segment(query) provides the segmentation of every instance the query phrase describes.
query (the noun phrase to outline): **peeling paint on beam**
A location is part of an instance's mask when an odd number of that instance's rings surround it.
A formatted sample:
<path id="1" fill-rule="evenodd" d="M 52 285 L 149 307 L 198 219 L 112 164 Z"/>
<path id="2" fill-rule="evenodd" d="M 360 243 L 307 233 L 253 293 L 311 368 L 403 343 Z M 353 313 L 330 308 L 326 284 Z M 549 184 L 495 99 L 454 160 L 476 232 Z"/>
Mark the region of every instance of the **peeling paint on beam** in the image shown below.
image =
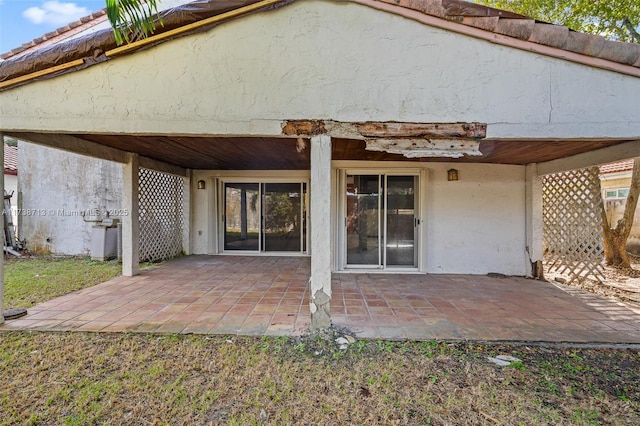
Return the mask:
<path id="1" fill-rule="evenodd" d="M 357 131 L 366 138 L 386 138 L 390 137 L 411 138 L 466 138 L 481 139 L 486 137 L 486 133 L 487 125 L 483 123 L 413 123 L 391 122 L 368 122 L 355 124 Z"/>
<path id="2" fill-rule="evenodd" d="M 282 130 L 283 135 L 290 136 L 309 137 L 324 134 L 326 133 L 324 121 L 320 120 L 288 120 L 283 123 Z"/>
<path id="3" fill-rule="evenodd" d="M 286 120 L 282 126 L 282 133 L 287 136 L 308 137 L 323 134 L 338 138 L 357 139 L 362 140 L 384 138 L 408 138 L 415 139 L 419 138 L 434 139 L 454 139 L 458 138 L 469 139 L 482 139 L 486 137 L 487 124 L 475 122 L 469 123 L 426 123 L 404 122 L 358 122 L 352 123 L 327 120 Z"/>
<path id="4" fill-rule="evenodd" d="M 430 158 L 434 157 L 445 158 L 460 158 L 464 156 L 482 156 L 482 152 L 479 149 L 480 142 L 476 140 L 424 139 L 376 139 L 372 140 L 366 140 L 366 150 L 399 154 L 409 158 Z"/>

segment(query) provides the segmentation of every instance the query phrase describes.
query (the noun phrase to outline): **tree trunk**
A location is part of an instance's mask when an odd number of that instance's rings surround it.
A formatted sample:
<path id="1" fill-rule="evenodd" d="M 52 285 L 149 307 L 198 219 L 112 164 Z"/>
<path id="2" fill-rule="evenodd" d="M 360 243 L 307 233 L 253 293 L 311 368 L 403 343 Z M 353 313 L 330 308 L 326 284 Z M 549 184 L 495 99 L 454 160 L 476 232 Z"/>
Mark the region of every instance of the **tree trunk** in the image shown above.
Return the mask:
<path id="1" fill-rule="evenodd" d="M 608 220 L 603 199 L 601 203 L 601 212 L 603 232 L 603 239 L 605 258 L 607 265 L 623 268 L 629 268 L 630 264 L 626 249 L 626 244 L 633 225 L 635 212 L 640 194 L 640 159 L 635 159 L 629 192 L 626 202 L 623 216 L 618 222 L 615 228 L 612 228 Z"/>

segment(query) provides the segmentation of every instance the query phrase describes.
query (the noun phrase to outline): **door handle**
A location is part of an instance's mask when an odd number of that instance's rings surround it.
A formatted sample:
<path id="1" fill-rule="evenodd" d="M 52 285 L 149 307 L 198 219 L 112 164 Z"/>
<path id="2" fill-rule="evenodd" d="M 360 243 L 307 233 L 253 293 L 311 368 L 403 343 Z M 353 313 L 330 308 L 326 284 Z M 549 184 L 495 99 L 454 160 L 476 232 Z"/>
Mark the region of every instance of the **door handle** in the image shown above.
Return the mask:
<path id="1" fill-rule="evenodd" d="M 414 218 L 414 227 L 418 227 L 416 226 L 420 225 L 420 219 L 416 218 Z"/>

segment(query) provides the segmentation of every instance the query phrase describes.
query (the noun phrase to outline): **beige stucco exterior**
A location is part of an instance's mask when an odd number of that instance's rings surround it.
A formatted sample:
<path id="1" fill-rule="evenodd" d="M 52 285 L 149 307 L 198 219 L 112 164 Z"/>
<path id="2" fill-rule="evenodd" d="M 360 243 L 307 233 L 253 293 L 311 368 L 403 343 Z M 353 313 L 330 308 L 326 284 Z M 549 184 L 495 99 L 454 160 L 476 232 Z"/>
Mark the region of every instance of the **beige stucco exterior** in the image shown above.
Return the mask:
<path id="1" fill-rule="evenodd" d="M 122 209 L 122 181 L 121 168 L 119 164 L 37 145 L 21 141 L 18 163 L 20 174 L 18 189 L 21 195 L 20 215 L 17 219 L 19 226 L 19 238 L 26 241 L 27 249 L 36 252 L 49 252 L 70 255 L 88 255 L 91 247 L 91 235 L 93 223 L 84 221 L 83 212 L 87 220 L 94 220 L 108 212 L 116 213 Z"/>
<path id="2" fill-rule="evenodd" d="M 310 0 L 228 22 L 207 32 L 188 36 L 77 72 L 0 93 L 1 128 L 19 130 L 159 134 L 200 134 L 279 135 L 282 120 L 294 118 L 320 118 L 344 121 L 380 121 L 437 122 L 478 121 L 488 123 L 488 138 L 637 138 L 640 134 L 636 105 L 640 94 L 640 79 L 498 45 L 440 29 L 360 5 Z"/>
<path id="3" fill-rule="evenodd" d="M 362 5 L 318 0 L 308 0 L 227 22 L 208 31 L 173 40 L 78 71 L 0 92 L 0 130 L 13 132 L 169 135 L 215 135 L 280 136 L 284 119 L 325 119 L 343 122 L 388 121 L 430 123 L 487 122 L 487 139 L 543 140 L 640 139 L 640 120 L 637 113 L 640 85 L 639 78 L 497 44 L 428 25 Z M 312 224 L 325 227 L 329 214 L 330 226 L 321 233 L 331 240 L 332 255 L 317 271 L 340 270 L 340 199 L 343 188 L 337 183 L 341 169 L 386 170 L 396 167 L 414 168 L 420 177 L 420 271 L 434 273 L 499 273 L 521 275 L 530 273 L 531 247 L 539 245 L 532 229 L 540 224 L 539 189 L 528 166 L 455 163 L 461 177 L 456 183 L 446 181 L 447 163 L 421 163 L 334 164 L 317 178 L 330 183 L 331 204 L 311 213 Z M 264 171 L 238 171 L 194 170 L 189 184 L 190 234 L 185 252 L 214 254 L 219 252 L 220 200 L 215 191 L 221 176 L 265 177 Z M 274 171 L 272 177 L 298 175 L 300 179 L 311 179 L 314 163 L 309 171 Z M 131 167 L 127 166 L 126 197 L 137 192 Z M 134 253 L 135 232 L 127 234 L 127 252 Z M 194 182 L 202 179 L 209 183 L 207 191 L 195 190 Z M 133 274 L 136 267 L 129 262 L 128 271 Z"/>

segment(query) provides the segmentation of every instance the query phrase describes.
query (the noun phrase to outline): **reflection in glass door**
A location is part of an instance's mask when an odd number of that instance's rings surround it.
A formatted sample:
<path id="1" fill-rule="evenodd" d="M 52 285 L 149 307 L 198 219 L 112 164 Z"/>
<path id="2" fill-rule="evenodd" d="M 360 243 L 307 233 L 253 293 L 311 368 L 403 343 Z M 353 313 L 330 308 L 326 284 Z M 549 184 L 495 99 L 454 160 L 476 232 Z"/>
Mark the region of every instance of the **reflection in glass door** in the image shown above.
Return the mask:
<path id="1" fill-rule="evenodd" d="M 256 251 L 260 248 L 260 237 L 259 233 L 260 227 L 259 185 L 252 183 L 227 183 L 225 186 L 225 209 L 224 250 L 231 250 Z"/>
<path id="2" fill-rule="evenodd" d="M 416 218 L 415 201 L 416 176 L 372 175 L 348 175 L 346 177 L 346 264 L 350 267 L 375 268 L 417 267 L 417 253 L 415 249 L 415 238 L 418 222 Z"/>
<path id="3" fill-rule="evenodd" d="M 281 252 L 306 252 L 306 183 L 295 183 L 224 183 L 224 251 Z"/>
<path id="4" fill-rule="evenodd" d="M 263 251 L 301 251 L 301 245 L 303 241 L 303 210 L 302 183 L 265 183 L 263 187 L 263 212 L 264 222 L 263 233 L 264 238 Z"/>
<path id="5" fill-rule="evenodd" d="M 347 175 L 347 218 L 346 222 L 347 264 L 353 265 L 378 267 L 381 263 L 380 248 L 381 241 L 380 216 L 380 175 Z"/>
<path id="6" fill-rule="evenodd" d="M 415 238 L 416 222 L 414 197 L 415 181 L 415 176 L 386 176 L 386 239 L 385 243 L 386 253 L 385 260 L 387 266 L 416 266 Z"/>

